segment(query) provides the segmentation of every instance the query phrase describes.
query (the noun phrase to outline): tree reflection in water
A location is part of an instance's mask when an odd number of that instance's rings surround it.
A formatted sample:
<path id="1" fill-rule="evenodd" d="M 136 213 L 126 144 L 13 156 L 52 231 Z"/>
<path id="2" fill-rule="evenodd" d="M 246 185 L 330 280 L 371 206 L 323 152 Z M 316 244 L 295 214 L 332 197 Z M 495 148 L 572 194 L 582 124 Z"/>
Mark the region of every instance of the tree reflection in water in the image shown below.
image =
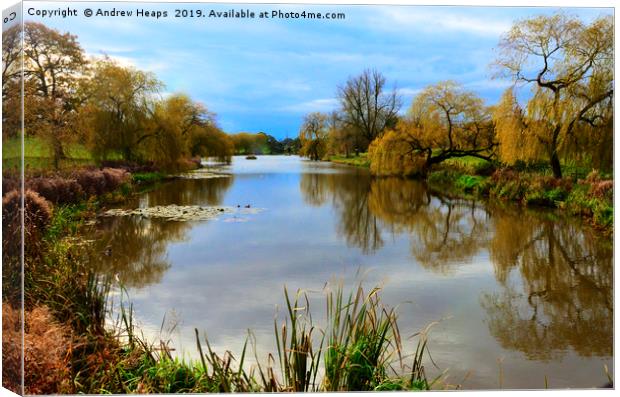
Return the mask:
<path id="1" fill-rule="evenodd" d="M 496 277 L 503 289 L 501 293 L 485 294 L 481 297 L 481 304 L 486 311 L 490 331 L 505 348 L 521 350 L 529 358 L 548 360 L 562 355 L 570 347 L 583 356 L 611 356 L 613 343 L 613 267 L 611 242 L 597 237 L 593 231 L 580 226 L 579 222 L 562 219 L 548 219 L 523 211 L 511 211 L 492 209 L 495 232 L 490 244 L 490 253 L 495 270 Z"/>
<path id="2" fill-rule="evenodd" d="M 497 290 L 483 292 L 479 299 L 490 332 L 503 348 L 522 352 L 530 359 L 551 360 L 573 350 L 582 356 L 611 356 L 613 343 L 612 243 L 576 220 L 563 218 L 554 213 L 524 210 L 512 205 L 505 208 L 484 203 L 453 199 L 430 193 L 424 184 L 418 181 L 395 178 L 373 178 L 365 172 L 342 172 L 338 173 L 301 173 L 300 187 L 305 203 L 312 206 L 331 205 L 335 215 L 337 233 L 349 245 L 371 254 L 381 249 L 391 235 L 403 235 L 409 242 L 412 258 L 425 269 L 444 275 L 454 274 L 466 263 L 488 256 L 492 267 L 489 271 L 497 281 Z M 139 288 L 159 281 L 171 265 L 167 257 L 168 243 L 185 240 L 193 223 L 143 219 L 136 217 L 103 218 L 91 238 L 95 239 L 90 261 L 102 272 L 118 276 L 126 287 Z M 232 177 L 207 180 L 180 180 L 142 196 L 138 205 L 219 205 L 234 181 Z"/>
<path id="3" fill-rule="evenodd" d="M 373 178 L 369 176 L 341 174 L 303 174 L 300 186 L 307 203 L 320 206 L 330 201 L 338 215 L 338 231 L 348 244 L 362 249 L 364 253 L 371 253 L 383 247 L 384 234 L 406 234 L 410 236 L 412 257 L 424 268 L 447 275 L 471 260 L 480 250 L 488 250 L 495 276 L 502 291 L 498 293 L 483 293 L 480 302 L 487 315 L 489 330 L 504 348 L 521 351 L 530 359 L 550 360 L 571 348 L 583 356 L 611 356 L 613 343 L 612 243 L 576 220 L 565 219 L 549 212 L 522 210 L 515 206 L 501 208 L 469 201 L 451 199 L 431 194 L 422 182 L 397 178 Z"/>
<path id="4" fill-rule="evenodd" d="M 348 245 L 359 247 L 366 254 L 374 252 L 384 246 L 377 216 L 373 213 L 369 203 L 369 195 L 373 179 L 368 173 L 361 172 L 359 173 L 343 173 L 321 174 L 306 173 L 301 176 L 300 186 L 305 202 L 314 206 L 320 206 L 330 201 L 338 216 L 337 229 L 338 234 L 344 237 Z"/>
<path id="5" fill-rule="evenodd" d="M 140 288 L 160 282 L 162 277 L 171 265 L 167 256 L 167 248 L 170 243 L 186 240 L 186 235 L 192 226 L 191 222 L 179 222 L 160 219 L 148 219 L 136 216 L 112 217 L 101 218 L 98 224 L 90 234 L 93 244 L 88 260 L 98 272 L 111 276 L 116 276 L 126 288 Z M 206 180 L 197 180 L 187 179 L 174 181 L 174 188 L 163 187 L 142 195 L 138 205 L 143 206 L 170 205 L 220 205 L 225 193 L 232 186 L 233 176 Z"/>
<path id="6" fill-rule="evenodd" d="M 424 184 L 418 181 L 398 178 L 373 178 L 366 174 L 355 175 L 341 174 L 302 174 L 300 186 L 306 202 L 312 205 L 323 205 L 330 200 L 338 216 L 337 231 L 346 240 L 348 245 L 360 248 L 365 254 L 372 253 L 384 246 L 384 234 L 399 234 L 406 233 L 411 235 L 412 254 L 422 265 L 432 270 L 445 273 L 450 271 L 451 265 L 458 264 L 468 260 L 486 245 L 486 213 L 475 203 L 432 196 Z"/>

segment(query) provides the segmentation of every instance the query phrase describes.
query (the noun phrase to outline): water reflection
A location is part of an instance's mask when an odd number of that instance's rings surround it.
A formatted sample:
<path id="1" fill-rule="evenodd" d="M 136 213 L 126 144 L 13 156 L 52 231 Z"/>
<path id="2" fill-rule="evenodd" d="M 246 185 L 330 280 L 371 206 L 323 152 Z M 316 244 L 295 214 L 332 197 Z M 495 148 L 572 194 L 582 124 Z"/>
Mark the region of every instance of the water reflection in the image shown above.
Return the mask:
<path id="1" fill-rule="evenodd" d="M 231 175 L 230 176 L 205 179 L 178 179 L 165 183 L 159 188 L 148 193 L 142 196 L 140 206 L 152 206 L 173 204 L 180 205 L 201 205 L 208 206 L 221 204 L 224 196 L 227 191 L 232 185 L 235 177 Z"/>
<path id="2" fill-rule="evenodd" d="M 167 222 L 163 220 L 157 220 L 141 219 L 137 217 L 110 217 L 101 220 L 96 232 L 92 234 L 93 242 L 93 248 L 90 255 L 89 262 L 97 270 L 103 274 L 116 277 L 125 286 L 131 288 L 141 288 L 148 285 L 160 282 L 162 277 L 171 265 L 167 257 L 167 248 L 169 243 L 184 240 L 188 226 L 186 222 Z"/>
<path id="3" fill-rule="evenodd" d="M 591 230 L 580 227 L 579 223 L 563 219 L 551 219 L 534 216 L 523 211 L 494 210 L 495 233 L 490 242 L 490 251 L 497 280 L 503 287 L 503 292 L 483 295 L 480 303 L 486 311 L 490 331 L 505 348 L 522 351 L 530 358 L 547 360 L 563 355 L 569 347 L 583 356 L 611 356 L 613 343 L 613 293 L 612 286 L 613 274 L 611 242 L 599 239 Z"/>
<path id="4" fill-rule="evenodd" d="M 281 286 L 320 290 L 326 281 L 344 274 L 352 275 L 361 267 L 371 270 L 373 283 L 387 280 L 384 297 L 390 306 L 413 301 L 415 306 L 402 305 L 401 328 L 414 332 L 439 318 L 452 317 L 436 329 L 432 339 L 434 357 L 441 359 L 441 369 L 449 367 L 462 378 L 468 370 L 476 370 L 471 383 L 485 387 L 497 387 L 497 358 L 507 356 L 504 367 L 513 387 L 542 387 L 544 374 L 562 380 L 566 386 L 597 386 L 599 376 L 604 377 L 602 361 L 613 354 L 612 243 L 579 222 L 550 212 L 527 211 L 511 205 L 505 207 L 451 198 L 429 191 L 422 182 L 392 178 L 373 178 L 364 170 L 303 162 L 296 158 L 270 156 L 252 162 L 235 159 L 228 178 L 172 181 L 139 197 L 131 206 L 176 205 L 249 205 L 266 209 L 246 223 L 217 221 L 179 222 L 133 218 L 103 218 L 93 231 L 93 263 L 108 274 L 117 274 L 128 287 L 149 288 L 130 292 L 140 318 L 158 330 L 164 314 L 177 310 L 183 322 L 174 345 L 181 351 L 195 351 L 193 327 L 208 331 L 216 347 L 238 351 L 249 326 L 259 335 L 261 352 L 272 352 L 274 305 L 282 305 Z M 531 380 L 540 374 L 540 384 Z"/>
<path id="5" fill-rule="evenodd" d="M 422 182 L 395 178 L 373 180 L 369 198 L 370 208 L 392 233 L 406 233 L 410 235 L 412 257 L 425 268 L 442 273 L 450 273 L 455 265 L 459 265 L 469 261 L 482 248 L 486 245 L 487 229 L 486 214 L 477 203 L 443 197 L 437 194 L 433 196 Z"/>
<path id="6" fill-rule="evenodd" d="M 322 205 L 330 200 L 337 214 L 337 230 L 348 244 L 361 248 L 364 253 L 373 253 L 384 245 L 384 234 L 398 234 L 405 233 L 411 236 L 411 249 L 413 257 L 426 268 L 443 273 L 450 273 L 452 266 L 468 261 L 487 243 L 488 229 L 486 212 L 476 203 L 446 198 L 437 195 L 433 196 L 422 182 L 397 178 L 373 178 L 363 172 L 354 176 L 344 174 L 305 174 L 301 176 L 300 187 L 306 202 L 312 205 Z"/>
<path id="7" fill-rule="evenodd" d="M 601 238 L 577 220 L 569 220 L 550 213 L 519 210 L 516 206 L 505 208 L 484 206 L 473 201 L 456 200 L 431 194 L 422 182 L 393 178 L 374 179 L 361 174 L 353 178 L 346 174 L 319 175 L 307 174 L 301 176 L 300 187 L 307 203 L 320 206 L 330 201 L 338 216 L 337 229 L 347 243 L 361 248 L 364 253 L 371 253 L 383 247 L 385 234 L 405 234 L 409 236 L 412 257 L 424 268 L 448 275 L 468 262 L 482 250 L 488 250 L 497 282 L 503 290 L 499 293 L 483 293 L 480 304 L 486 312 L 490 332 L 504 348 L 523 352 L 530 358 L 547 360 L 572 348 L 582 356 L 611 356 L 613 343 L 612 245 L 609 241 Z"/>
<path id="8" fill-rule="evenodd" d="M 378 218 L 373 212 L 369 203 L 373 180 L 367 172 L 360 171 L 356 172 L 325 174 L 305 173 L 301 175 L 300 188 L 306 203 L 315 206 L 320 206 L 329 201 L 337 214 L 338 218 L 336 224 L 339 235 L 345 238 L 347 244 L 361 248 L 364 254 L 371 253 L 381 248 L 384 243 L 378 223 Z"/>
<path id="9" fill-rule="evenodd" d="M 98 224 L 90 234 L 93 246 L 88 260 L 96 270 L 107 275 L 117 277 L 124 286 L 130 288 L 140 288 L 160 282 L 162 277 L 171 266 L 167 253 L 169 244 L 188 240 L 187 233 L 192 227 L 191 222 L 179 222 L 160 219 L 148 219 L 137 216 L 128 217 L 106 217 L 100 219 Z M 138 205 L 143 207 L 150 206 L 175 204 L 180 205 L 219 205 L 233 181 L 233 176 L 206 180 L 181 179 L 166 183 L 160 188 L 147 193 L 140 197 Z M 136 205 L 131 202 L 129 206 Z"/>

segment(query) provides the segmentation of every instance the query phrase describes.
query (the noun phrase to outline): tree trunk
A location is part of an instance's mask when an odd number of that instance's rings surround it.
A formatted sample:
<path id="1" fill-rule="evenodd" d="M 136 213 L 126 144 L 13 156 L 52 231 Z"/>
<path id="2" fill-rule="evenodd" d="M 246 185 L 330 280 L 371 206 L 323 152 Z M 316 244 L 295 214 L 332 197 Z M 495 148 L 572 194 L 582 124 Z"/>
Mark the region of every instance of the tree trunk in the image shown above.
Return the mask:
<path id="1" fill-rule="evenodd" d="M 132 152 L 131 148 L 127 146 L 127 147 L 124 148 L 123 152 L 123 156 L 124 160 L 129 161 L 133 160 L 132 159 Z"/>
<path id="2" fill-rule="evenodd" d="M 54 167 L 55 169 L 59 169 L 60 164 L 60 160 L 67 158 L 66 157 L 62 144 L 62 143 L 58 138 L 54 137 L 53 140 L 52 147 L 53 145 L 53 159 Z"/>
<path id="3" fill-rule="evenodd" d="M 553 151 L 551 155 L 550 161 L 553 172 L 554 177 L 558 179 L 562 178 L 562 174 L 560 162 L 559 158 L 556 151 Z"/>

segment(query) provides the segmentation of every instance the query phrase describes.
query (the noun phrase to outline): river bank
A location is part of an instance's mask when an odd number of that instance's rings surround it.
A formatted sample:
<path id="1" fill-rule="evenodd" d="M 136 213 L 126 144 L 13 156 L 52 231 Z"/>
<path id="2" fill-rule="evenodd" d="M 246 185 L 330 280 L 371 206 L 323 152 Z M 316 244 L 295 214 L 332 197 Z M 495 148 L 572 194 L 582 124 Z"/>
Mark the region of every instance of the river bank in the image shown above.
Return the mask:
<path id="1" fill-rule="evenodd" d="M 560 179 L 553 178 L 546 170 L 522 170 L 516 167 L 497 167 L 484 160 L 473 158 L 448 160 L 429 173 L 426 180 L 431 189 L 441 193 L 463 198 L 479 198 L 498 200 L 504 202 L 512 202 L 529 207 L 555 208 L 577 217 L 581 217 L 607 235 L 613 231 L 613 177 L 594 170 L 588 172 L 577 169 Z M 370 164 L 364 152 L 358 156 L 344 157 L 334 156 L 330 158 L 331 162 L 369 169 Z"/>

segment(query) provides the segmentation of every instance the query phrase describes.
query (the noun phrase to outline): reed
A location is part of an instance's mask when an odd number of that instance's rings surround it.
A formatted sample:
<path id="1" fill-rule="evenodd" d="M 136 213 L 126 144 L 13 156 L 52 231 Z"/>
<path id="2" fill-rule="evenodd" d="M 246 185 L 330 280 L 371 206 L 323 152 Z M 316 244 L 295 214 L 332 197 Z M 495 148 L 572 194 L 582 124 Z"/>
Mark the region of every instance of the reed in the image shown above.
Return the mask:
<path id="1" fill-rule="evenodd" d="M 279 374 L 275 370 L 276 361 L 271 353 L 262 364 L 256 354 L 257 364 L 248 371 L 243 367 L 248 340 L 244 346 L 240 361 L 236 364 L 233 355 L 228 351 L 221 357 L 214 352 L 206 336 L 204 340 L 207 350 L 203 349 L 198 330 L 195 330 L 201 365 L 211 384 L 219 385 L 217 390 L 223 392 L 257 391 L 270 392 L 368 391 L 377 390 L 428 390 L 432 384 L 427 381 L 423 363 L 426 350 L 426 331 L 416 334 L 420 338 L 410 366 L 405 364 L 401 336 L 398 328 L 396 311 L 381 304 L 379 288 L 374 288 L 366 294 L 361 284 L 345 298 L 343 284 L 338 284 L 334 290 L 326 290 L 326 317 L 323 329 L 314 324 L 307 292 L 297 291 L 293 299 L 285 287 L 286 317 L 282 323 L 274 322 L 274 333 Z M 249 339 L 255 350 L 255 342 L 250 332 Z"/>

